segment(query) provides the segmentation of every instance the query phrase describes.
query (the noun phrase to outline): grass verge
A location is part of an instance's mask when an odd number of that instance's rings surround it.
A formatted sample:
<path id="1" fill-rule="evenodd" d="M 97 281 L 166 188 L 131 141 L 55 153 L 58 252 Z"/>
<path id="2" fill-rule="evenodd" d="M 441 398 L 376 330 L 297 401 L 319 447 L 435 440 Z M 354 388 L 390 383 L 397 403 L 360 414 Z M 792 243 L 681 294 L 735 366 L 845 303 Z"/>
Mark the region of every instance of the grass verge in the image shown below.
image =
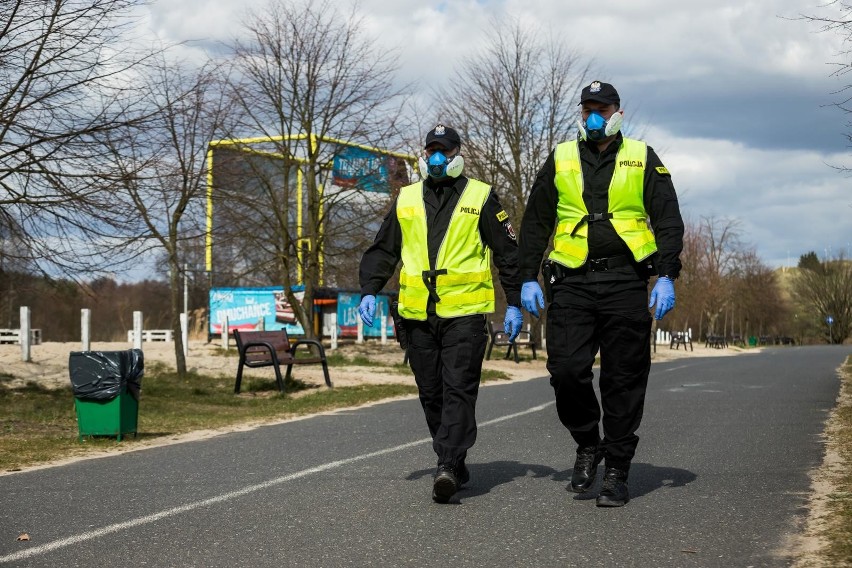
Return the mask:
<path id="1" fill-rule="evenodd" d="M 138 418 L 138 436 L 125 437 L 120 443 L 122 448 L 131 448 L 150 441 L 198 431 L 304 415 L 361 404 L 418 392 L 414 386 L 393 384 L 335 388 L 330 390 L 310 387 L 296 380 L 288 384 L 289 393 L 281 394 L 274 390 L 274 382 L 268 379 L 245 377 L 241 389 L 242 395 L 233 395 L 233 377 L 213 377 L 191 374 L 183 381 L 178 380 L 176 373 L 164 365 L 153 363 L 146 365 Z M 113 437 L 89 437 L 79 440 L 73 393 L 70 387 L 59 389 L 48 389 L 31 382 L 25 388 L 11 389 L 4 385 L 13 378 L 0 372 L 0 471 L 12 471 L 57 460 L 83 456 L 116 447 L 119 442 Z M 331 366 L 369 366 L 379 372 L 411 374 L 408 365 L 383 365 L 362 356 L 347 358 L 336 354 L 328 358 Z M 501 371 L 482 369 L 482 382 L 509 380 L 511 376 Z"/>
<path id="2" fill-rule="evenodd" d="M 839 467 L 833 468 L 832 474 L 834 483 L 834 490 L 828 495 L 827 516 L 825 520 L 823 537 L 827 544 L 824 553 L 825 566 L 852 566 L 852 358 L 848 358 L 843 368 L 840 401 L 829 428 L 830 436 L 829 448 L 837 452 L 840 461 Z"/>
<path id="3" fill-rule="evenodd" d="M 152 440 L 203 430 L 310 414 L 416 393 L 416 387 L 396 384 L 312 389 L 297 381 L 289 385 L 290 392 L 281 394 L 274 390 L 274 380 L 245 378 L 242 395 L 233 395 L 233 378 L 190 375 L 182 382 L 173 371 L 162 365 L 152 364 L 146 366 L 139 406 L 137 437 L 127 436 L 120 442 L 120 446 L 130 448 Z M 13 389 L 4 386 L 4 376 L 0 374 L 0 471 L 15 471 L 26 467 L 115 448 L 119 443 L 115 438 L 87 437 L 79 441 L 72 388 L 46 389 L 32 383 L 23 388 Z"/>

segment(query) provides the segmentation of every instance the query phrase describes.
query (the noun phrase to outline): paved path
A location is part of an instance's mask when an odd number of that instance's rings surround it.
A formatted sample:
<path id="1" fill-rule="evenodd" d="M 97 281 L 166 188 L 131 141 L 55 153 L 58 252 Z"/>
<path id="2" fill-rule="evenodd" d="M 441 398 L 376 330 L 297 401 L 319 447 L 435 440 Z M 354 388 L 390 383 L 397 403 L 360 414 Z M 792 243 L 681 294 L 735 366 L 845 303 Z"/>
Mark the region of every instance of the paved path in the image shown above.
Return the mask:
<path id="1" fill-rule="evenodd" d="M 653 366 L 639 449 L 630 477 L 632 501 L 622 509 L 597 509 L 592 495 L 580 497 L 565 491 L 573 459 L 573 445 L 557 420 L 547 379 L 483 387 L 478 408 L 479 440 L 468 457 L 473 480 L 454 503 L 443 506 L 430 502 L 434 460 L 418 401 L 406 400 L 319 416 L 203 440 L 0 477 L 0 566 L 271 566 L 671 566 L 675 567 L 788 566 L 783 554 L 788 536 L 800 529 L 810 474 L 822 461 L 821 433 L 838 392 L 837 369 L 851 352 L 848 347 L 792 347 L 733 357 L 682 359 Z M 30 542 L 14 541 L 21 531 L 31 534 Z"/>

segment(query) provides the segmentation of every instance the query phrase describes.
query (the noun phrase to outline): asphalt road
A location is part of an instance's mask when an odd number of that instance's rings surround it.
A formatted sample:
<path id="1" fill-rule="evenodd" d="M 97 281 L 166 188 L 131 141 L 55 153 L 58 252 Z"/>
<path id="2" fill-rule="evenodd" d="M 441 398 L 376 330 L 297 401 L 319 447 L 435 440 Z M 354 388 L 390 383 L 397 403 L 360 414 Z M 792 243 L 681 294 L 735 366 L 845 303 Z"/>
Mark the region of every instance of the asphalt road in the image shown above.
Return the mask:
<path id="1" fill-rule="evenodd" d="M 630 475 L 631 503 L 620 509 L 598 509 L 593 494 L 578 496 L 565 490 L 573 463 L 574 445 L 558 421 L 547 379 L 482 387 L 478 407 L 479 439 L 467 458 L 473 479 L 451 504 L 439 505 L 431 502 L 431 478 L 435 462 L 419 403 L 412 398 L 185 443 L 0 477 L 0 565 L 53 567 L 94 566 L 216 567 L 345 566 L 663 566 L 682 567 L 789 566 L 785 552 L 791 535 L 800 530 L 811 478 L 822 459 L 821 433 L 839 390 L 838 368 L 851 353 L 848 346 L 775 348 L 734 357 L 681 359 L 653 365 L 639 447 Z M 22 531 L 32 536 L 29 542 L 15 541 Z"/>

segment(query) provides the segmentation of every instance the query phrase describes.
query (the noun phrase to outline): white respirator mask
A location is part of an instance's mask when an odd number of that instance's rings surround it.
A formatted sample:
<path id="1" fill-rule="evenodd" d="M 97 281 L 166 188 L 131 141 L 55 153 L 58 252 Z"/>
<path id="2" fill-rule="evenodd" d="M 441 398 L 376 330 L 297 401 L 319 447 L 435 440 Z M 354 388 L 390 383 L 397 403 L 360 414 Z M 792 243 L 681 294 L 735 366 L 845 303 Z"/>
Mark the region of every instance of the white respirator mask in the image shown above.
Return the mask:
<path id="1" fill-rule="evenodd" d="M 434 179 L 441 179 L 445 177 L 457 178 L 461 175 L 464 165 L 464 160 L 462 156 L 458 154 L 448 159 L 443 152 L 437 151 L 427 158 L 421 156 L 418 161 L 420 174 L 422 178 L 431 177 Z"/>
<path id="2" fill-rule="evenodd" d="M 582 140 L 590 140 L 596 142 L 602 140 L 619 132 L 623 121 L 623 112 L 617 111 L 606 121 L 598 112 L 592 112 L 584 123 L 582 120 L 578 121 L 579 133 Z"/>

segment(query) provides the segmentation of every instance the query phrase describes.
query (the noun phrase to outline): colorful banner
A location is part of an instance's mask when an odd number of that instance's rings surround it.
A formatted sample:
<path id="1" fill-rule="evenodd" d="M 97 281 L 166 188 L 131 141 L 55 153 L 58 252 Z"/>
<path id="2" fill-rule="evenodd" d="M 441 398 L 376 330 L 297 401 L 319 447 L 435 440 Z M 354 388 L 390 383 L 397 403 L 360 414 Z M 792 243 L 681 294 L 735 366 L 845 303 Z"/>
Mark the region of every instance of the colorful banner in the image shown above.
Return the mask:
<path id="1" fill-rule="evenodd" d="M 260 322 L 263 321 L 263 330 L 274 330 L 286 329 L 289 335 L 304 335 L 302 325 L 297 322 L 291 306 L 287 302 L 283 287 L 263 287 L 259 288 L 212 288 L 209 293 L 209 334 L 222 334 L 222 320 L 227 316 L 229 329 L 250 330 L 260 329 Z M 300 300 L 304 295 L 304 287 L 299 287 L 295 293 Z"/>
<path id="2" fill-rule="evenodd" d="M 408 174 L 405 161 L 401 158 L 370 151 L 363 148 L 351 146 L 340 146 L 333 159 L 332 177 L 335 185 L 346 188 L 354 188 L 370 192 L 390 193 L 392 187 L 400 187 L 408 184 Z"/>
<path id="3" fill-rule="evenodd" d="M 357 327 L 360 316 L 358 310 L 362 295 L 347 293 L 339 293 L 337 302 L 338 332 L 340 338 L 357 338 Z M 386 319 L 386 337 L 395 337 L 395 331 L 392 318 L 389 311 L 389 297 L 379 295 L 376 299 L 376 316 L 373 323 L 373 327 L 363 326 L 363 337 L 381 337 L 381 322 L 379 318 L 380 312 Z"/>
<path id="4" fill-rule="evenodd" d="M 343 293 L 338 293 L 337 310 L 338 332 L 340 338 L 353 338 L 357 337 L 357 324 L 360 317 L 358 311 L 361 296 L 359 294 Z"/>

